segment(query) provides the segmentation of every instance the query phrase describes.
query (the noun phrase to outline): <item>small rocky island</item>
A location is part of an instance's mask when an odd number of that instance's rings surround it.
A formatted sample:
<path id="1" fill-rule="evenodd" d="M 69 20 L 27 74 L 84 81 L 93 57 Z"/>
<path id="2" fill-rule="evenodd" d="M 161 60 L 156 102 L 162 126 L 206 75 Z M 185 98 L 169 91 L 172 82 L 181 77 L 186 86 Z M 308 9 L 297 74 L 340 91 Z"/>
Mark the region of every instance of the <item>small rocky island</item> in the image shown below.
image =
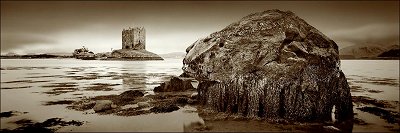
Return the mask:
<path id="1" fill-rule="evenodd" d="M 131 28 L 127 29 L 123 29 L 122 34 L 122 49 L 112 51 L 111 56 L 106 59 L 109 60 L 158 60 L 163 60 L 163 58 L 156 54 L 148 51 L 145 48 L 146 44 L 145 37 L 145 31 L 144 27 L 137 27 Z"/>
<path id="2" fill-rule="evenodd" d="M 88 60 L 94 60 L 96 58 L 94 53 L 87 48 L 86 49 L 83 45 L 83 47 L 79 49 L 75 49 L 72 55 L 77 59 Z"/>
<path id="3" fill-rule="evenodd" d="M 203 109 L 213 113 L 223 112 L 229 114 L 242 116 L 250 118 L 261 118 L 277 120 L 285 120 L 303 122 L 327 122 L 352 120 L 353 116 L 352 98 L 350 93 L 350 89 L 345 76 L 340 67 L 339 53 L 337 44 L 326 36 L 290 11 L 270 10 L 262 12 L 253 13 L 217 32 L 213 33 L 206 37 L 198 40 L 186 49 L 187 53 L 183 61 L 184 65 L 183 69 L 185 74 L 195 78 L 200 82 L 198 86 L 198 99 Z"/>

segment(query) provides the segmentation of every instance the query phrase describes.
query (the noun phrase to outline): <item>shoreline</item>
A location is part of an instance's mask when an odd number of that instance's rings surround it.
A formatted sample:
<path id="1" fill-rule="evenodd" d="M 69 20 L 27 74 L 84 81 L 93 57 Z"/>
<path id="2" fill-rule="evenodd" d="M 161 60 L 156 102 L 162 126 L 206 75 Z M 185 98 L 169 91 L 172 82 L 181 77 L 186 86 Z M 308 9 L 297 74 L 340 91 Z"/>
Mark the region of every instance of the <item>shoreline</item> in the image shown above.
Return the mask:
<path id="1" fill-rule="evenodd" d="M 61 55 L 43 54 L 39 54 L 35 55 L 16 55 L 10 56 L 4 55 L 0 55 L 0 59 L 62 59 L 66 58 L 65 59 L 75 58 L 74 56 L 70 55 Z M 152 56 L 148 57 L 118 57 L 120 58 L 114 57 L 96 57 L 93 59 L 85 59 L 88 60 L 119 60 L 126 61 L 145 60 L 164 60 L 164 58 L 160 56 L 156 57 L 157 56 L 151 57 Z M 400 60 L 400 57 L 375 57 L 359 58 L 355 58 L 339 57 L 340 60 Z"/>
<path id="2" fill-rule="evenodd" d="M 124 61 L 139 61 L 156 60 L 164 60 L 163 58 L 153 57 L 135 57 L 133 58 L 103 58 L 89 59 L 92 60 L 107 60 Z M 52 58 L 44 57 L 37 58 L 23 57 L 0 57 L 0 59 L 75 59 L 77 58 L 71 57 L 50 57 Z M 78 60 L 82 60 L 83 59 L 76 59 Z"/>

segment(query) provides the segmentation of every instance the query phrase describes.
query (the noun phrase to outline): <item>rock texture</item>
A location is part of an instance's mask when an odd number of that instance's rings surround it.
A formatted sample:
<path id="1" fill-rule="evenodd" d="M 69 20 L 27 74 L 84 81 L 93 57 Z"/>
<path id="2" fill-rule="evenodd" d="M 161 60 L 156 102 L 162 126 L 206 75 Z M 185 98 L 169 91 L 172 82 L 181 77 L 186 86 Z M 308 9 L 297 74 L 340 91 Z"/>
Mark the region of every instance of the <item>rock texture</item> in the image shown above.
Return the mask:
<path id="1" fill-rule="evenodd" d="M 137 90 L 129 90 L 127 91 L 126 91 L 120 94 L 119 96 L 121 100 L 125 100 L 126 101 L 131 100 L 131 101 L 138 97 L 143 97 L 144 95 L 145 94 L 141 91 Z"/>
<path id="2" fill-rule="evenodd" d="M 139 102 L 137 103 L 139 108 L 143 108 L 150 107 L 150 104 L 147 102 Z"/>
<path id="3" fill-rule="evenodd" d="M 158 105 L 154 107 L 151 108 L 150 111 L 156 113 L 163 113 L 172 112 L 180 109 L 179 108 L 177 105 L 173 104 L 161 104 L 159 105 Z"/>
<path id="4" fill-rule="evenodd" d="M 191 83 L 191 80 L 187 79 L 180 77 L 182 78 L 176 77 L 174 77 L 169 80 L 171 81 L 167 81 L 161 84 L 161 85 L 154 88 L 154 92 L 170 92 L 179 91 L 194 90 L 194 88 Z"/>
<path id="5" fill-rule="evenodd" d="M 249 117 L 259 117 L 273 119 L 283 119 L 299 121 L 331 121 L 332 110 L 334 105 L 336 121 L 352 119 L 353 112 L 350 89 L 344 74 L 340 69 L 339 53 L 337 44 L 323 34 L 290 11 L 269 10 L 249 15 L 219 31 L 197 41 L 187 48 L 187 53 L 183 61 L 184 65 L 183 69 L 185 73 L 199 80 L 198 93 L 198 98 L 203 107 L 219 112 L 234 113 Z"/>
<path id="6" fill-rule="evenodd" d="M 112 109 L 113 102 L 109 100 L 98 100 L 93 108 L 94 111 L 97 112 L 101 112 L 103 111 Z"/>
<path id="7" fill-rule="evenodd" d="M 118 49 L 120 50 L 115 50 L 111 53 L 111 57 L 107 59 L 127 59 L 136 60 L 163 60 L 163 58 L 162 58 L 156 54 L 143 49 L 141 50 L 123 49 Z"/>
<path id="8" fill-rule="evenodd" d="M 95 54 L 91 51 L 87 50 L 89 49 L 84 47 L 83 48 L 77 49 L 75 49 L 72 55 L 77 59 L 90 60 L 94 60 L 95 58 Z"/>

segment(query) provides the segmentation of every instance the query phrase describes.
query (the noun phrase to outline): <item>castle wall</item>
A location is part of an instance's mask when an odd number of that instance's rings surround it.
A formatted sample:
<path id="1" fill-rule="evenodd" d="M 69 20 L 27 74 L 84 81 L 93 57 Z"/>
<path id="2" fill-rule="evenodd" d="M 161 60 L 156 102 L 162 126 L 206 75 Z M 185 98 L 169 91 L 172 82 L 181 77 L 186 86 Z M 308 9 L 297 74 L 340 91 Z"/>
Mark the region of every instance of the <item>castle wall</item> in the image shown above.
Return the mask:
<path id="1" fill-rule="evenodd" d="M 125 30 L 125 28 L 122 32 L 122 49 L 131 49 L 133 45 L 133 30 L 127 29 L 129 30 Z"/>
<path id="2" fill-rule="evenodd" d="M 133 32 L 134 34 L 133 33 L 134 37 L 134 49 L 145 49 L 145 29 L 142 27 L 138 27 L 140 28 L 135 28 Z"/>
<path id="3" fill-rule="evenodd" d="M 131 49 L 138 50 L 145 49 L 145 29 L 142 27 L 133 27 L 135 28 L 130 28 L 126 30 L 124 29 L 122 32 L 122 49 Z"/>

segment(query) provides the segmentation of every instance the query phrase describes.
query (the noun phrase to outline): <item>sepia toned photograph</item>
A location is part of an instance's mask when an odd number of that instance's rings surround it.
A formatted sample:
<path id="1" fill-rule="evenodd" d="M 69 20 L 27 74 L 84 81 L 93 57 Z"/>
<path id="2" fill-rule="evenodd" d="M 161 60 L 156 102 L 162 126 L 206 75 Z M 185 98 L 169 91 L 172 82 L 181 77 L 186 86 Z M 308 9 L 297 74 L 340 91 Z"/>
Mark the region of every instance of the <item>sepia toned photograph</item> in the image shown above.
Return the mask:
<path id="1" fill-rule="evenodd" d="M 399 28 L 400 4 L 399 0 L 387 1 L 206 1 L 157 1 L 149 0 L 131 1 L 127 0 L 107 1 L 21 1 L 1 0 L 1 85 L 0 132 L 33 132 L 37 133 L 58 132 L 400 132 L 400 84 L 399 77 L 400 61 Z"/>

